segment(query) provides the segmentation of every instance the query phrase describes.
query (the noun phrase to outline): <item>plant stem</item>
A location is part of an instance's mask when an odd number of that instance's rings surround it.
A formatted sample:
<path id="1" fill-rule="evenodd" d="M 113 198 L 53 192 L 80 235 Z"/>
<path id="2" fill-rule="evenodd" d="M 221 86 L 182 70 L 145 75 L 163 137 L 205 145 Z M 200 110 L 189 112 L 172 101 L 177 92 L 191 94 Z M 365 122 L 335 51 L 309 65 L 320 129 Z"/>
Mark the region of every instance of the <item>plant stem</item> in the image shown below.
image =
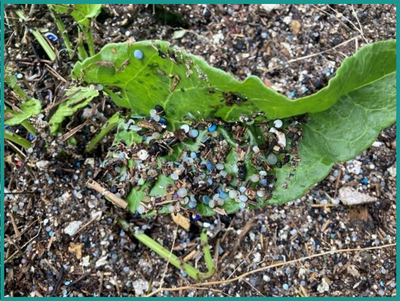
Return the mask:
<path id="1" fill-rule="evenodd" d="M 85 34 L 87 39 L 88 49 L 89 47 L 89 52 L 90 56 L 94 56 L 95 55 L 95 51 L 93 37 L 93 32 L 92 27 L 89 27 L 88 30 L 85 30 Z"/>
<path id="2" fill-rule="evenodd" d="M 59 15 L 51 6 L 52 5 L 48 5 L 50 12 L 63 38 L 64 42 L 65 45 L 68 51 L 70 59 L 74 58 L 73 57 L 73 52 L 74 52 L 70 42 L 69 37 L 66 30 L 65 26 L 61 19 Z"/>
<path id="3" fill-rule="evenodd" d="M 128 231 L 137 239 L 155 252 L 163 258 L 179 269 L 185 271 L 189 276 L 197 281 L 209 278 L 214 274 L 215 270 L 214 263 L 213 263 L 208 245 L 206 232 L 204 230 L 201 236 L 201 240 L 203 247 L 204 255 L 207 267 L 209 269 L 207 273 L 202 273 L 197 269 L 186 263 L 185 263 L 170 251 L 165 248 L 149 237 L 145 234 L 141 233 L 135 233 L 124 219 L 118 217 L 118 222 L 124 231 Z"/>
<path id="4" fill-rule="evenodd" d="M 118 124 L 120 116 L 119 113 L 116 113 L 109 119 L 106 125 L 100 132 L 100 133 L 91 140 L 85 150 L 85 152 L 89 152 L 92 151 L 95 146 L 102 140 L 104 136 L 113 130 Z"/>

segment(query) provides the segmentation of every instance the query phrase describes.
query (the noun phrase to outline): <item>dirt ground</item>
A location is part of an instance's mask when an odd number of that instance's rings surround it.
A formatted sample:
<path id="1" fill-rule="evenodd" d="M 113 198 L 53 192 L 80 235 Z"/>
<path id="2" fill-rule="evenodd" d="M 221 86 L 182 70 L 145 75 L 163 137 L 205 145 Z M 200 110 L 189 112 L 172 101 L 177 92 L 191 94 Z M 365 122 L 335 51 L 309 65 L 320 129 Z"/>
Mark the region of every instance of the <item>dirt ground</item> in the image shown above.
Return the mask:
<path id="1" fill-rule="evenodd" d="M 10 143 L 5 143 L 5 199 L 4 242 L 5 296 L 244 296 L 396 296 L 396 124 L 383 130 L 373 145 L 353 160 L 335 165 L 330 174 L 301 198 L 287 204 L 270 206 L 261 210 L 245 211 L 226 216 L 220 215 L 193 220 L 189 232 L 179 228 L 167 214 L 145 219 L 133 214 L 124 217 L 182 258 L 200 246 L 199 235 L 202 227 L 207 227 L 211 249 L 218 271 L 210 280 L 198 284 L 123 231 L 114 220 L 118 212 L 112 205 L 85 186 L 86 180 L 91 177 L 104 157 L 112 141 L 107 141 L 88 155 L 83 150 L 104 121 L 98 119 L 75 134 L 78 144 L 72 147 L 51 137 L 46 126 L 39 129 L 31 151 L 19 154 Z M 344 59 L 352 55 L 361 47 L 372 42 L 396 38 L 396 5 L 242 5 L 106 5 L 94 24 L 93 31 L 97 50 L 108 43 L 157 39 L 165 40 L 205 59 L 211 65 L 219 68 L 242 80 L 251 74 L 259 76 L 266 85 L 293 99 L 314 93 L 327 85 Z M 60 33 L 44 5 L 5 5 L 5 64 L 23 77 L 19 84 L 31 95 L 43 103 L 43 121 L 48 120 L 52 101 L 62 98 L 71 81 L 70 73 L 74 62 L 66 57 Z M 52 64 L 28 30 L 28 26 L 34 28 L 47 28 L 61 39 L 55 47 L 60 57 Z M 342 204 L 338 198 L 340 189 L 348 186 L 357 188 L 360 192 L 378 198 L 372 203 L 350 207 Z M 70 16 L 63 19 L 71 40 L 75 42 L 78 28 Z M 98 108 L 107 119 L 116 109 L 110 100 L 105 100 L 105 105 Z M 6 104 L 18 105 L 18 100 L 10 89 L 5 89 Z M 80 222 L 79 232 L 71 236 L 65 233 L 71 222 Z M 29 18 L 24 24 L 18 21 L 15 9 L 22 9 Z M 28 138 L 24 127 L 15 127 L 10 130 Z M 65 128 L 72 129 L 81 123 L 77 116 Z M 205 266 L 201 258 L 190 262 L 205 271 Z M 43 170 L 37 168 L 37 161 L 48 161 L 49 165 Z M 186 29 L 182 37 L 174 39 L 174 31 Z"/>

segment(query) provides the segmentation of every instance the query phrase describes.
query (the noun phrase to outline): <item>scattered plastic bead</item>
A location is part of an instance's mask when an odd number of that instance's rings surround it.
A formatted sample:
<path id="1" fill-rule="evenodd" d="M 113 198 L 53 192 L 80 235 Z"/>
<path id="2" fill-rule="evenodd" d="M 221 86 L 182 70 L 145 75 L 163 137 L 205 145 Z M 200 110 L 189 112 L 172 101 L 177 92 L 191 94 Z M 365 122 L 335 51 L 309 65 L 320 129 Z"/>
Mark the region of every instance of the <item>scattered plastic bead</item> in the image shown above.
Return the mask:
<path id="1" fill-rule="evenodd" d="M 163 116 L 165 115 L 165 112 L 162 106 L 161 105 L 157 105 L 153 108 L 157 111 L 158 115 Z"/>
<path id="2" fill-rule="evenodd" d="M 44 34 L 45 37 L 55 43 L 59 42 L 58 41 L 58 37 L 55 34 L 51 32 L 48 32 Z"/>
<path id="3" fill-rule="evenodd" d="M 249 198 L 245 195 L 241 195 L 240 194 L 239 199 L 241 202 L 246 202 L 248 199 Z"/>
<path id="4" fill-rule="evenodd" d="M 219 170 L 223 170 L 224 169 L 224 165 L 222 163 L 218 163 L 217 165 L 216 163 L 216 168 Z"/>
<path id="5" fill-rule="evenodd" d="M 193 220 L 197 221 L 198 220 L 202 217 L 201 216 L 197 214 L 197 216 L 196 214 L 193 218 Z"/>
<path id="6" fill-rule="evenodd" d="M 214 170 L 215 166 L 211 161 L 207 161 L 207 165 L 205 166 L 207 166 L 207 170 L 211 171 Z"/>
<path id="7" fill-rule="evenodd" d="M 262 198 L 263 197 L 265 196 L 265 190 L 258 190 L 257 192 L 257 196 Z"/>
<path id="8" fill-rule="evenodd" d="M 187 189 L 185 188 L 180 188 L 177 192 L 177 194 L 181 197 L 185 197 L 187 194 Z"/>
<path id="9" fill-rule="evenodd" d="M 31 141 L 35 139 L 35 136 L 33 134 L 29 134 L 28 140 L 29 139 Z"/>
<path id="10" fill-rule="evenodd" d="M 283 124 L 282 120 L 278 119 L 274 121 L 274 126 L 277 128 L 281 128 Z"/>
<path id="11" fill-rule="evenodd" d="M 208 126 L 208 130 L 209 132 L 213 132 L 216 131 L 217 127 L 216 124 L 213 123 Z"/>
<path id="12" fill-rule="evenodd" d="M 203 203 L 206 203 L 204 204 L 209 205 L 210 199 L 208 196 L 204 195 L 202 198 Z"/>
<path id="13" fill-rule="evenodd" d="M 197 154 L 195 152 L 191 152 L 190 155 L 191 159 L 192 157 L 193 159 L 197 157 Z"/>
<path id="14" fill-rule="evenodd" d="M 182 129 L 186 132 L 184 133 L 188 133 L 190 129 L 189 125 L 185 124 L 181 126 L 181 130 Z"/>
<path id="15" fill-rule="evenodd" d="M 220 198 L 224 199 L 229 195 L 223 191 L 221 187 L 218 188 L 219 196 Z"/>
<path id="16" fill-rule="evenodd" d="M 156 115 L 157 115 L 157 111 L 155 109 L 151 109 L 153 110 L 150 110 L 150 116 L 153 117 Z"/>
<path id="17" fill-rule="evenodd" d="M 196 138 L 199 134 L 198 130 L 194 129 L 193 129 L 189 131 L 189 136 L 193 138 Z"/>
<path id="18" fill-rule="evenodd" d="M 179 177 L 176 173 L 172 173 L 170 176 L 173 181 L 174 179 L 174 181 L 179 179 Z"/>
<path id="19" fill-rule="evenodd" d="M 168 123 L 166 119 L 161 117 L 158 122 L 164 125 L 168 125 Z"/>
<path id="20" fill-rule="evenodd" d="M 139 60 L 143 59 L 143 55 L 144 56 L 142 51 L 137 49 L 137 50 L 134 51 L 134 57 Z"/>
<path id="21" fill-rule="evenodd" d="M 233 190 L 230 190 L 228 196 L 229 194 L 229 198 L 234 199 L 237 197 L 237 191 Z"/>
<path id="22" fill-rule="evenodd" d="M 277 163 L 278 161 L 277 157 L 276 155 L 271 153 L 271 154 L 268 155 L 267 160 L 268 164 L 273 165 Z"/>
<path id="23" fill-rule="evenodd" d="M 254 181 L 254 183 L 259 181 L 260 179 L 258 174 L 253 174 L 250 179 L 253 183 Z"/>

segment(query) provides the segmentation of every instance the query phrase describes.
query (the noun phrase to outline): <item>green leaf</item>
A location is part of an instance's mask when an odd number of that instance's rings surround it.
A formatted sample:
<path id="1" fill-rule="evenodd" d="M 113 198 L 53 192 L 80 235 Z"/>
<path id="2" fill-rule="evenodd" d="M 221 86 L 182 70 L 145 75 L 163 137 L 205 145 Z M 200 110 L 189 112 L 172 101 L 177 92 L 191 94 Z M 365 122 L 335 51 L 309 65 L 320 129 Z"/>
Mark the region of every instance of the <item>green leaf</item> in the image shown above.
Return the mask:
<path id="1" fill-rule="evenodd" d="M 131 212 L 135 212 L 140 204 L 141 201 L 145 198 L 146 194 L 144 191 L 143 193 L 143 189 L 138 190 L 132 189 L 128 195 L 126 200 L 128 203 L 128 207 Z"/>
<path id="2" fill-rule="evenodd" d="M 187 30 L 183 30 L 185 29 L 181 30 L 178 30 L 174 31 L 172 38 L 175 39 L 179 39 L 183 37 L 187 32 Z"/>
<path id="3" fill-rule="evenodd" d="M 90 87 L 73 87 L 67 91 L 65 95 L 69 99 L 61 104 L 60 105 L 55 113 L 50 120 L 49 125 L 50 123 L 50 131 L 52 135 L 55 135 L 60 129 L 62 123 L 66 117 L 71 116 L 76 112 L 82 108 L 88 105 L 93 98 L 98 96 L 99 92 L 96 90 L 94 90 Z"/>
<path id="4" fill-rule="evenodd" d="M 390 74 L 344 96 L 329 110 L 319 113 L 311 114 L 308 121 L 303 128 L 303 139 L 299 145 L 299 156 L 301 160 L 296 169 L 285 167 L 277 172 L 277 188 L 274 192 L 273 197 L 268 203 L 283 203 L 294 200 L 303 195 L 306 190 L 316 183 L 325 178 L 330 171 L 333 164 L 348 161 L 364 151 L 375 141 L 381 130 L 394 123 L 396 119 L 396 74 Z M 285 183 L 289 184 L 287 189 L 280 187 Z"/>
<path id="5" fill-rule="evenodd" d="M 134 112 L 141 114 L 146 114 L 157 104 L 164 106 L 166 112 L 170 119 L 181 120 L 191 113 L 196 119 L 220 117 L 227 121 L 237 121 L 241 114 L 248 115 L 254 112 L 263 111 L 269 119 L 289 117 L 306 113 L 314 113 L 324 111 L 337 102 L 340 97 L 354 90 L 377 80 L 384 76 L 395 72 L 396 62 L 396 44 L 395 40 L 373 43 L 361 49 L 352 57 L 346 59 L 337 71 L 337 75 L 330 81 L 328 86 L 313 95 L 295 100 L 291 100 L 284 96 L 265 86 L 258 77 L 250 76 L 243 82 L 238 81 L 228 74 L 220 70 L 211 67 L 202 59 L 177 48 L 170 48 L 167 42 L 158 41 L 154 42 L 148 41 L 133 43 L 110 44 L 106 46 L 96 55 L 74 66 L 73 77 L 83 79 L 89 83 L 100 83 L 118 106 L 130 108 Z M 143 51 L 143 59 L 139 60 L 133 56 L 135 50 Z"/>
<path id="6" fill-rule="evenodd" d="M 17 144 L 21 146 L 27 150 L 27 149 L 31 148 L 31 143 L 27 140 L 14 133 L 7 130 L 4 131 L 4 136 L 5 140 L 8 140 Z"/>
<path id="7" fill-rule="evenodd" d="M 96 18 L 99 14 L 101 10 L 102 5 L 100 4 L 74 4 L 74 9 L 71 13 L 71 14 L 77 22 L 77 23 L 86 27 L 90 27 L 90 19 L 92 18 Z"/>
<path id="8" fill-rule="evenodd" d="M 152 196 L 164 196 L 166 192 L 166 189 L 168 185 L 172 185 L 174 184 L 174 180 L 171 179 L 171 178 L 161 174 L 161 176 L 160 174 L 156 183 L 152 189 L 149 195 Z"/>
<path id="9" fill-rule="evenodd" d="M 6 120 L 5 120 L 4 124 L 9 126 L 13 126 L 20 125 L 26 120 L 27 120 L 32 116 L 37 115 L 40 113 L 41 109 L 41 104 L 39 100 L 34 99 L 30 99 L 30 100 L 22 104 L 20 108 L 21 112 L 15 112 L 10 109 L 6 107 L 5 109 L 5 113 L 11 113 L 12 117 Z"/>

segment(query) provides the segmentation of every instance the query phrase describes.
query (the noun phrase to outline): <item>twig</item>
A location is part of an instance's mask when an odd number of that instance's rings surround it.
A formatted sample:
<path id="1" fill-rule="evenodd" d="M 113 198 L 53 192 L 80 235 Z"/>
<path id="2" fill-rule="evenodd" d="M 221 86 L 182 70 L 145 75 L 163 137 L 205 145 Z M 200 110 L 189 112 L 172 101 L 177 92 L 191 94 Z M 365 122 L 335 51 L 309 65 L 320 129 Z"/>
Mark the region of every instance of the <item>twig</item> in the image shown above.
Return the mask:
<path id="1" fill-rule="evenodd" d="M 12 258 L 20 252 L 21 252 L 21 249 L 23 249 L 29 244 L 37 237 L 38 237 L 40 233 L 42 228 L 40 223 L 40 227 L 37 234 L 33 237 L 19 249 L 11 255 L 11 256 L 4 260 L 4 264 L 8 263 Z M 9 242 L 13 242 L 10 240 L 9 238 Z"/>
<path id="2" fill-rule="evenodd" d="M 325 252 L 295 259 L 290 261 L 275 263 L 271 265 L 253 270 L 242 274 L 242 275 L 236 277 L 228 280 L 214 281 L 202 283 L 197 283 L 190 286 L 179 287 L 173 288 L 160 288 L 145 296 L 150 297 L 162 291 L 173 291 L 185 289 L 198 289 L 198 287 L 217 285 L 222 284 L 226 284 L 240 280 L 250 275 L 267 270 L 273 268 L 285 265 L 289 265 L 293 263 L 297 263 L 305 260 L 309 260 L 313 258 L 325 256 L 331 254 L 343 253 L 352 252 L 356 252 L 372 250 L 388 248 L 392 247 L 396 247 L 397 243 L 391 243 L 393 244 L 388 244 L 380 246 L 376 246 L 364 248 L 342 249 L 336 250 L 332 250 Z"/>
<path id="3" fill-rule="evenodd" d="M 100 193 L 113 203 L 115 205 L 125 210 L 127 208 L 128 204 L 126 201 L 119 197 L 114 194 L 101 186 L 100 184 L 95 181 L 91 179 L 86 182 L 88 187 L 95 190 Z"/>
<path id="4" fill-rule="evenodd" d="M 354 37 L 339 44 L 329 49 L 316 53 L 301 57 L 290 60 L 284 63 L 289 64 L 298 61 L 310 58 L 316 56 L 320 55 L 333 50 L 350 42 L 354 40 L 358 41 L 356 40 L 361 36 L 359 35 L 355 37 Z M 274 70 L 279 68 L 283 68 L 283 66 L 278 66 L 268 69 L 265 70 L 265 72 L 270 72 Z M 266 68 L 259 68 L 258 66 L 258 69 L 264 69 Z"/>
<path id="5" fill-rule="evenodd" d="M 173 239 L 172 246 L 170 252 L 170 256 L 168 256 L 167 262 L 162 276 L 160 282 L 160 288 L 162 287 L 164 280 L 165 276 L 167 272 L 171 257 L 172 253 L 172 252 L 174 248 L 175 243 L 177 234 L 178 226 L 177 226 L 173 233 Z"/>

